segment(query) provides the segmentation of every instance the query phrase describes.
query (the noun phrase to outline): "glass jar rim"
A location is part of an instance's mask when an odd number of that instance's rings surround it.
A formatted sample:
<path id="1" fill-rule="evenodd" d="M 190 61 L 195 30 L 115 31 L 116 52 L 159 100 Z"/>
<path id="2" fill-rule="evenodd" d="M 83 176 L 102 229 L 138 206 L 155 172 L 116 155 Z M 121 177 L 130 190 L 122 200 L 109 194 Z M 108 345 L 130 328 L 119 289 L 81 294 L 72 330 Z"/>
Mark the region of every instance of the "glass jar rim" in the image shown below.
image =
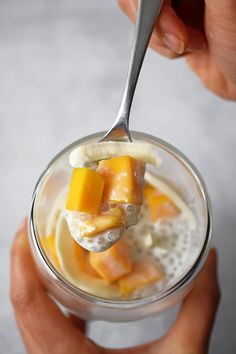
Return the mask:
<path id="1" fill-rule="evenodd" d="M 94 140 L 96 141 L 106 133 L 104 132 L 100 132 L 86 136 L 71 143 L 58 153 L 49 163 L 40 176 L 33 191 L 32 201 L 29 218 L 29 225 L 28 223 L 30 241 L 33 252 L 38 254 L 47 270 L 57 282 L 57 285 L 73 295 L 80 297 L 83 301 L 94 304 L 115 309 L 124 308 L 134 308 L 160 301 L 166 298 L 189 284 L 194 276 L 201 270 L 207 256 L 210 246 L 212 230 L 212 221 L 211 206 L 204 180 L 192 162 L 180 151 L 170 144 L 161 139 L 149 134 L 143 133 L 144 132 L 131 131 L 131 136 L 138 140 L 148 141 L 160 146 L 173 155 L 185 166 L 191 174 L 200 189 L 204 202 L 204 207 L 206 214 L 206 221 L 205 238 L 201 249 L 195 261 L 185 274 L 180 279 L 165 290 L 143 298 L 131 299 L 107 299 L 90 294 L 78 288 L 68 281 L 56 270 L 48 259 L 40 243 L 39 238 L 34 220 L 35 208 L 35 200 L 43 180 L 49 170 L 59 158 L 74 147 L 90 140 Z"/>

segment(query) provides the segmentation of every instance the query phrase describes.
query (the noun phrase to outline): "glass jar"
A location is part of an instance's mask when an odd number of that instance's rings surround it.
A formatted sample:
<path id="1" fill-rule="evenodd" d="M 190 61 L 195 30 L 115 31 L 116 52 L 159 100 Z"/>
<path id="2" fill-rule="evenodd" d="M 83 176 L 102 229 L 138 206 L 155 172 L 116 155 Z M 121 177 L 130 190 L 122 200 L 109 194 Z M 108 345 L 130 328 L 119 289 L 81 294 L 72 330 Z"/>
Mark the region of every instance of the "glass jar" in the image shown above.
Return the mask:
<path id="1" fill-rule="evenodd" d="M 121 300 L 107 299 L 92 295 L 76 287 L 65 278 L 49 258 L 41 239 L 46 232 L 47 219 L 51 208 L 61 190 L 70 183 L 72 169 L 69 165 L 69 154 L 78 145 L 96 142 L 104 133 L 99 133 L 82 138 L 64 149 L 51 161 L 40 177 L 34 191 L 29 220 L 29 233 L 31 249 L 41 278 L 48 291 L 58 302 L 66 307 L 69 311 L 86 320 L 128 321 L 137 320 L 164 310 L 178 303 L 189 292 L 198 273 L 202 267 L 208 254 L 211 236 L 211 213 L 209 200 L 204 182 L 196 169 L 184 155 L 171 145 L 153 136 L 137 132 L 132 132 L 133 141 L 141 141 L 150 143 L 160 156 L 163 162 L 158 168 L 151 166 L 150 171 L 154 173 L 158 173 L 158 177 L 167 183 L 185 202 L 194 214 L 196 222 L 196 227 L 192 237 L 184 272 L 164 290 L 147 297 L 127 300 Z"/>

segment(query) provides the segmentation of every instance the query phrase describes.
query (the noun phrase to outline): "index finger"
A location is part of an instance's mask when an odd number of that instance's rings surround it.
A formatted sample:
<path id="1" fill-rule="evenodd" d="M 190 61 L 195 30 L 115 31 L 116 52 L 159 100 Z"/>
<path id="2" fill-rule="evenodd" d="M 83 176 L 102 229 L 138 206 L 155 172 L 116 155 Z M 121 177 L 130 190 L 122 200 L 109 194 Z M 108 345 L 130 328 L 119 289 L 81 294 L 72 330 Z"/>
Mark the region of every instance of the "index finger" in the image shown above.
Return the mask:
<path id="1" fill-rule="evenodd" d="M 76 328 L 71 322 L 60 310 L 48 295 L 46 290 L 40 280 L 31 255 L 27 237 L 26 221 L 23 226 L 18 232 L 12 247 L 11 256 L 10 283 L 10 295 L 11 299 L 17 319 L 30 335 L 31 338 L 42 345 L 45 349 L 52 345 L 61 345 L 58 339 L 63 338 L 75 338 L 81 342 L 85 340 L 83 333 Z"/>

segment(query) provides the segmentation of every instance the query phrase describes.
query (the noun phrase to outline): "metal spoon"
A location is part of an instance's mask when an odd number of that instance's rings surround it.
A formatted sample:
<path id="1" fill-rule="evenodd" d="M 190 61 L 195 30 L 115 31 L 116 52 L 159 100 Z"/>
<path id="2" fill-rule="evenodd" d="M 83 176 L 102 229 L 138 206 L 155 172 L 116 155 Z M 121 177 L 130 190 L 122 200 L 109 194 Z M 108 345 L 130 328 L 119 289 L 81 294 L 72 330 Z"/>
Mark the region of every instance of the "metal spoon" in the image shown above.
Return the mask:
<path id="1" fill-rule="evenodd" d="M 139 0 L 138 7 L 137 19 L 135 27 L 134 40 L 131 54 L 126 83 L 121 103 L 116 120 L 110 130 L 99 141 L 121 140 L 132 141 L 129 130 L 129 117 L 134 94 L 139 75 L 146 52 L 153 29 L 157 18 L 160 12 L 164 0 Z"/>
<path id="2" fill-rule="evenodd" d="M 161 7 L 164 0 L 139 0 L 138 9 L 138 14 L 135 28 L 134 39 L 129 66 L 127 78 L 121 103 L 116 120 L 111 128 L 103 137 L 99 142 L 115 140 L 122 141 L 128 141 L 132 142 L 129 130 L 129 117 L 133 98 L 139 75 L 145 55 L 155 22 L 160 12 Z M 95 252 L 101 252 L 111 247 L 125 232 L 125 228 L 112 229 L 92 237 L 81 237 L 77 231 L 79 228 L 78 217 L 72 213 L 67 213 L 66 216 L 70 232 L 73 237 L 81 246 L 90 251 Z M 134 213 L 133 217 L 137 217 L 138 210 Z M 124 209 L 129 210 L 130 206 L 128 204 Z M 134 211 L 139 207 L 130 205 L 132 208 L 136 208 Z"/>

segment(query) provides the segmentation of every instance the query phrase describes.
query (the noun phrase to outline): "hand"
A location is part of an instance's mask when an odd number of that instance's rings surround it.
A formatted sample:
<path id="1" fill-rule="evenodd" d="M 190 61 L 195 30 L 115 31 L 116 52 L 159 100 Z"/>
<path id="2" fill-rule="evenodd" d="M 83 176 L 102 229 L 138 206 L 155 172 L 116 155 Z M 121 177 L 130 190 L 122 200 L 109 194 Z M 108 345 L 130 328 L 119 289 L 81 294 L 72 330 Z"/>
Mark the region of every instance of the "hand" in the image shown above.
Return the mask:
<path id="1" fill-rule="evenodd" d="M 37 354 L 68 354 L 133 354 L 200 354 L 206 354 L 219 300 L 219 292 L 216 267 L 217 263 L 216 254 L 213 249 L 210 253 L 208 259 L 195 284 L 193 289 L 183 302 L 176 322 L 165 336 L 151 343 L 127 349 L 110 349 L 102 348 L 85 336 L 85 322 L 75 317 L 71 318 L 64 315 L 48 295 L 39 278 L 32 259 L 27 239 L 26 222 L 22 226 L 17 233 L 11 252 L 11 279 L 10 292 L 17 322 L 28 353 Z"/>
<path id="2" fill-rule="evenodd" d="M 236 0 L 165 0 L 162 10 L 156 25 L 150 42 L 150 46 L 161 54 L 170 58 L 174 58 L 180 55 L 186 55 L 186 61 L 197 74 L 208 89 L 221 96 L 228 99 L 236 99 Z M 120 7 L 133 22 L 136 20 L 137 5 L 138 0 L 118 0 Z"/>

